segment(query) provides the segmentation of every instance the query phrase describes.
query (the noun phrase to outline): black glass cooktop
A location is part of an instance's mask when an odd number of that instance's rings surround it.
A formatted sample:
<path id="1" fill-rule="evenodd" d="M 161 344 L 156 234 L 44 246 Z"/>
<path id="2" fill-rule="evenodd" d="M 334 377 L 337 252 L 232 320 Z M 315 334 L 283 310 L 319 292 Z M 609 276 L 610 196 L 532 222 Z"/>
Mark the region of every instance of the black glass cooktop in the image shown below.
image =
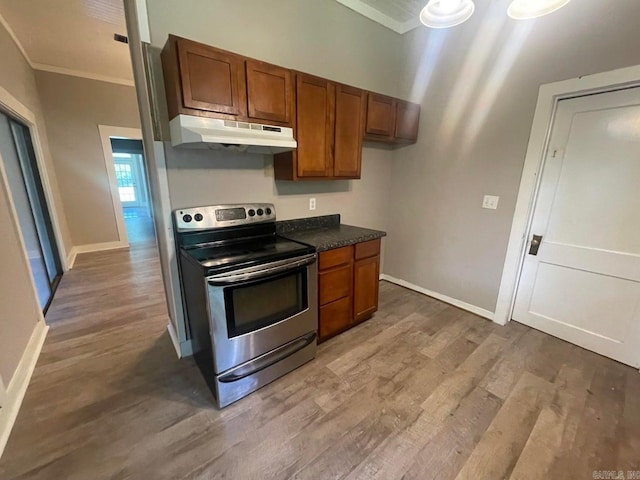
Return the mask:
<path id="1" fill-rule="evenodd" d="M 226 270 L 227 266 L 236 268 L 289 258 L 315 252 L 314 247 L 275 236 L 264 239 L 256 239 L 230 243 L 225 245 L 209 246 L 194 246 L 183 248 L 182 252 L 203 266 L 208 272 Z"/>

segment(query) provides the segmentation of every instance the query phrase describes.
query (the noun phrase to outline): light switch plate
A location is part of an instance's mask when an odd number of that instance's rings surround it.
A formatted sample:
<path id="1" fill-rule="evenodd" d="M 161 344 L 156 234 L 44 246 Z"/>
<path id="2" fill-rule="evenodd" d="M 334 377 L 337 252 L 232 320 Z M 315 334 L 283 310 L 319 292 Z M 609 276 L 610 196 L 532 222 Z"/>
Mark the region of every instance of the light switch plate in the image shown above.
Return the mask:
<path id="1" fill-rule="evenodd" d="M 489 209 L 497 209 L 499 200 L 499 196 L 485 195 L 483 200 L 482 207 L 482 208 Z"/>

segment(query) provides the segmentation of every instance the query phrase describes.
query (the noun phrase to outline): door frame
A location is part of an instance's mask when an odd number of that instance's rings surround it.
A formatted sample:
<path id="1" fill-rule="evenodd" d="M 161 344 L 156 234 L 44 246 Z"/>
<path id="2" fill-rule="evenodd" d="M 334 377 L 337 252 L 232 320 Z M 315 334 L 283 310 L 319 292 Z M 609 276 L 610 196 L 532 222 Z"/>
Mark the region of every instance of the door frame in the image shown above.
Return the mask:
<path id="1" fill-rule="evenodd" d="M 99 132 L 103 151 L 104 160 L 109 182 L 109 186 L 118 233 L 119 241 L 124 246 L 129 246 L 128 239 L 122 206 L 122 202 L 120 200 L 113 157 L 113 152 L 110 139 L 112 137 L 120 137 L 142 141 L 143 138 L 141 129 L 137 128 L 122 127 L 103 125 L 98 125 Z M 146 181 L 144 187 L 147 188 Z"/>
<path id="2" fill-rule="evenodd" d="M 531 224 L 540 184 L 540 173 L 543 167 L 545 156 L 553 125 L 558 102 L 564 99 L 591 94 L 602 93 L 609 91 L 640 86 L 640 65 L 589 75 L 543 85 L 540 87 L 515 208 L 493 322 L 503 325 L 511 321 L 519 281 L 527 248 Z"/>
<path id="3" fill-rule="evenodd" d="M 1 374 L 0 377 L 0 408 L 4 408 L 7 398 L 7 391 L 3 380 Z"/>
<path id="4" fill-rule="evenodd" d="M 11 94 L 7 90 L 0 86 L 0 107 L 25 125 L 29 130 L 36 160 L 36 164 L 38 169 L 50 219 L 53 227 L 54 239 L 57 245 L 59 259 L 63 272 L 69 271 L 69 262 L 67 249 L 63 239 L 58 213 L 52 192 L 49 172 L 44 161 L 44 155 L 39 132 L 34 113 Z M 12 207 L 14 214 L 16 209 Z"/>

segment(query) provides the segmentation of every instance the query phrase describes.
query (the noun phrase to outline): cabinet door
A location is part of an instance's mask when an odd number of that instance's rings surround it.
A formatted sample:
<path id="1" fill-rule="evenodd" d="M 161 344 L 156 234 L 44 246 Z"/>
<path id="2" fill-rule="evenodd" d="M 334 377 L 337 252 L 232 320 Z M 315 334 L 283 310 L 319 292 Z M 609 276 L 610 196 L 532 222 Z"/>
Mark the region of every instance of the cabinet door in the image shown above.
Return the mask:
<path id="1" fill-rule="evenodd" d="M 379 266 L 380 256 L 376 256 L 354 262 L 354 269 L 353 316 L 355 324 L 368 318 L 377 310 L 378 302 L 379 274 Z"/>
<path id="2" fill-rule="evenodd" d="M 360 178 L 361 166 L 362 144 L 366 95 L 362 90 L 344 85 L 336 85 L 335 112 L 335 133 L 333 173 L 335 177 Z"/>
<path id="3" fill-rule="evenodd" d="M 184 39 L 178 39 L 178 51 L 179 67 L 184 107 L 222 114 L 242 117 L 246 117 L 246 101 L 245 80 L 243 61 L 239 56 Z"/>
<path id="4" fill-rule="evenodd" d="M 291 125 L 292 116 L 293 92 L 291 71 L 281 67 L 253 60 L 246 60 L 246 71 L 248 114 L 249 118 L 261 121 L 277 122 Z"/>
<path id="5" fill-rule="evenodd" d="M 420 109 L 420 105 L 404 101 L 397 101 L 396 112 L 396 123 L 394 136 L 400 141 L 413 142 L 417 142 L 419 123 Z"/>
<path id="6" fill-rule="evenodd" d="M 351 297 L 345 297 L 319 308 L 319 332 L 320 342 L 348 328 L 351 324 L 352 307 L 351 302 Z"/>
<path id="7" fill-rule="evenodd" d="M 391 142 L 394 136 L 396 109 L 395 104 L 395 99 L 383 95 L 372 93 L 368 93 L 365 135 L 368 138 L 378 140 L 385 140 Z"/>
<path id="8" fill-rule="evenodd" d="M 331 176 L 333 162 L 332 153 L 334 125 L 334 115 L 335 87 L 333 83 L 327 80 L 303 74 L 298 74 L 296 84 L 297 99 L 296 104 L 296 116 L 297 120 L 296 137 L 298 143 L 297 154 L 297 177 L 322 177 Z"/>

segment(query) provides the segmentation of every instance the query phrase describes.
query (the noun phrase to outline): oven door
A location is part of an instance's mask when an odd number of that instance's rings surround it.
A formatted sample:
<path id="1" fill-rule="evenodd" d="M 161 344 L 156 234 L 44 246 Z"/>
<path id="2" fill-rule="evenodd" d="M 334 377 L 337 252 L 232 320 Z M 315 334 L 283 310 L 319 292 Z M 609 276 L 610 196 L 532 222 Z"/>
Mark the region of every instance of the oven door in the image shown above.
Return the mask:
<path id="1" fill-rule="evenodd" d="M 317 330 L 317 279 L 316 254 L 311 254 L 207 277 L 208 302 L 215 373 L 220 374 L 231 368 L 264 354 L 304 335 Z"/>

